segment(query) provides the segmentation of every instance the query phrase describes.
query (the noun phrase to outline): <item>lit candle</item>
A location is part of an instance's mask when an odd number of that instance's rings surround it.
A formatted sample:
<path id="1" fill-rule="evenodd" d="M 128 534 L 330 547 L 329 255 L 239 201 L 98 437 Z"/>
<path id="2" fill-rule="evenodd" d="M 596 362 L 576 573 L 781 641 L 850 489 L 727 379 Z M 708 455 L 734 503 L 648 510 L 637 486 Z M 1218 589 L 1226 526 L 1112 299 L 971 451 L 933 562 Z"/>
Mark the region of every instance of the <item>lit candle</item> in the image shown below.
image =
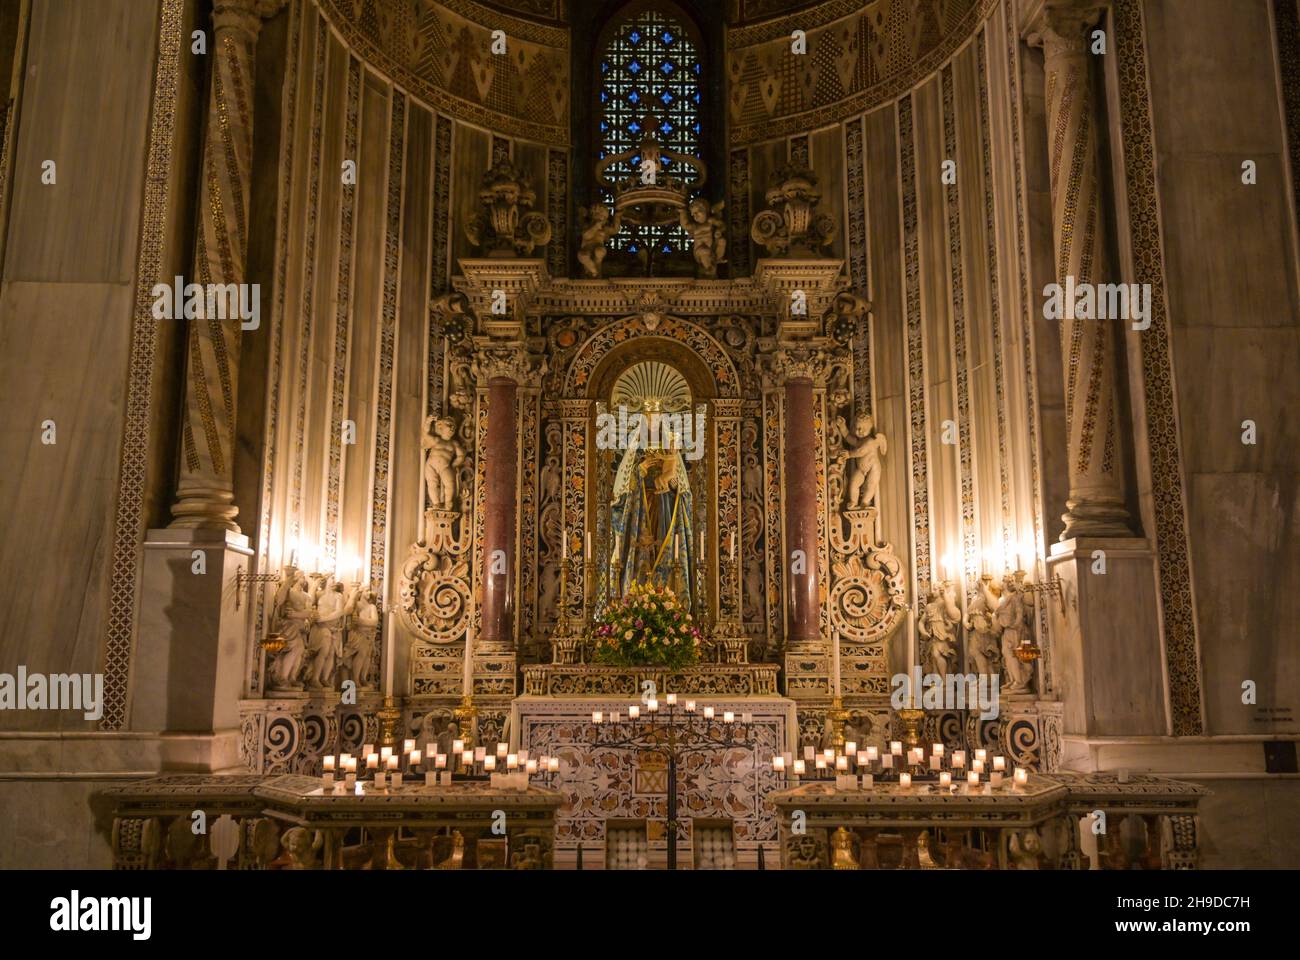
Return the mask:
<path id="1" fill-rule="evenodd" d="M 804 760 L 800 759 L 793 762 L 794 776 L 799 777 L 804 776 L 806 769 L 806 765 Z"/>
<path id="2" fill-rule="evenodd" d="M 838 772 L 846 772 L 848 769 L 848 757 L 840 754 L 835 761 L 835 767 Z"/>
<path id="3" fill-rule="evenodd" d="M 821 770 L 825 770 L 827 767 L 827 763 L 824 757 L 818 756 L 815 762 L 815 769 L 820 771 Z"/>
<path id="4" fill-rule="evenodd" d="M 936 771 L 940 769 L 942 757 L 933 753 L 929 759 L 929 768 Z"/>
<path id="5" fill-rule="evenodd" d="M 666 699 L 667 705 L 671 706 L 675 706 L 677 703 L 677 695 L 674 693 L 670 693 L 666 695 Z"/>
<path id="6" fill-rule="evenodd" d="M 386 763 L 386 767 L 388 771 L 396 771 L 399 767 L 399 757 L 390 754 Z"/>
<path id="7" fill-rule="evenodd" d="M 993 771 L 1004 772 L 1006 768 L 1006 764 L 1005 757 L 1001 756 L 995 756 L 993 759 Z"/>
<path id="8" fill-rule="evenodd" d="M 334 772 L 336 768 L 336 760 L 334 755 L 326 755 L 323 759 L 323 772 Z"/>
<path id="9" fill-rule="evenodd" d="M 659 706 L 658 699 L 652 698 L 648 700 L 647 705 L 648 712 L 653 713 L 657 713 Z"/>
<path id="10" fill-rule="evenodd" d="M 1002 772 L 995 771 L 990 774 L 990 783 L 995 789 L 1001 785 L 1004 775 Z"/>
<path id="11" fill-rule="evenodd" d="M 809 744 L 804 747 L 804 759 L 808 761 L 813 761 L 815 754 L 815 748 Z"/>
<path id="12" fill-rule="evenodd" d="M 924 759 L 924 754 L 922 748 L 918 747 L 910 750 L 909 763 L 919 765 L 923 763 Z"/>
<path id="13" fill-rule="evenodd" d="M 496 750 L 496 756 L 500 759 L 504 759 L 507 755 L 509 751 L 509 744 L 505 742 L 498 742 Z"/>
<path id="14" fill-rule="evenodd" d="M 745 724 L 751 724 L 753 721 L 753 716 L 751 712 L 744 712 L 742 715 L 742 722 Z"/>
<path id="15" fill-rule="evenodd" d="M 529 759 L 530 751 L 526 749 L 520 749 L 517 754 L 519 762 L 523 765 Z"/>
<path id="16" fill-rule="evenodd" d="M 614 710 L 611 714 L 610 719 L 612 723 L 616 724 L 620 722 L 620 713 Z"/>
<path id="17" fill-rule="evenodd" d="M 403 742 L 403 749 L 402 751 L 404 755 L 411 754 L 415 749 L 415 741 L 412 739 L 405 739 Z"/>
<path id="18" fill-rule="evenodd" d="M 535 775 L 538 771 L 538 761 L 535 759 L 528 759 L 525 763 L 525 771 L 527 775 Z"/>
<path id="19" fill-rule="evenodd" d="M 704 719 L 709 720 L 713 720 L 715 713 L 713 706 L 706 706 L 703 711 Z"/>
<path id="20" fill-rule="evenodd" d="M 983 773 L 985 765 L 982 760 L 977 759 L 971 765 L 972 772 L 979 773 Z"/>
<path id="21" fill-rule="evenodd" d="M 427 787 L 432 787 L 437 785 L 437 778 L 438 774 L 432 770 L 427 770 L 424 775 L 425 785 Z"/>
<path id="22" fill-rule="evenodd" d="M 696 710 L 696 704 L 694 700 L 688 700 L 685 706 L 686 712 L 690 713 L 694 713 Z"/>
<path id="23" fill-rule="evenodd" d="M 899 783 L 901 789 L 905 791 L 910 790 L 912 783 L 912 778 L 910 773 L 904 772 L 900 774 Z"/>
<path id="24" fill-rule="evenodd" d="M 772 759 L 772 766 L 774 771 L 780 773 L 784 772 L 785 768 L 785 760 L 783 756 L 779 755 L 774 755 Z"/>
<path id="25" fill-rule="evenodd" d="M 987 757 L 987 749 L 977 749 L 975 752 L 975 760 L 982 762 L 986 761 Z"/>
<path id="26" fill-rule="evenodd" d="M 436 770 L 442 770 L 446 768 L 448 759 L 447 755 L 443 754 L 434 754 L 434 766 Z"/>
<path id="27" fill-rule="evenodd" d="M 857 745 L 856 741 L 846 741 L 844 748 L 844 752 L 848 755 L 854 755 L 858 753 Z"/>
<path id="28" fill-rule="evenodd" d="M 495 770 L 497 758 L 492 755 L 486 755 L 483 761 L 485 771 L 491 772 Z"/>
<path id="29" fill-rule="evenodd" d="M 598 724 L 602 723 L 603 719 L 603 713 L 600 711 L 593 711 L 592 716 L 592 724 Z"/>
<path id="30" fill-rule="evenodd" d="M 725 711 L 723 716 L 723 720 L 724 724 L 732 724 L 734 721 L 734 713 L 730 711 Z"/>
<path id="31" fill-rule="evenodd" d="M 554 773 L 559 771 L 560 762 L 558 757 L 550 757 L 548 761 L 548 772 Z"/>
<path id="32" fill-rule="evenodd" d="M 881 757 L 881 764 L 883 769 L 893 769 L 894 754 L 886 754 Z"/>
<path id="33" fill-rule="evenodd" d="M 374 744 L 363 744 L 362 751 L 362 755 L 367 757 L 374 752 Z"/>
<path id="34" fill-rule="evenodd" d="M 469 767 L 473 765 L 475 761 L 475 755 L 473 751 L 469 750 L 464 750 L 461 755 L 461 761 L 464 766 Z"/>
<path id="35" fill-rule="evenodd" d="M 465 744 L 463 739 L 454 739 L 452 745 L 453 753 L 462 753 L 465 749 Z"/>
<path id="36" fill-rule="evenodd" d="M 367 754 L 366 765 L 367 771 L 377 770 L 379 763 L 379 756 L 373 753 Z"/>
<path id="37" fill-rule="evenodd" d="M 890 753 L 895 756 L 902 756 L 902 743 L 899 741 L 891 741 L 890 746 Z"/>
<path id="38" fill-rule="evenodd" d="M 856 761 L 859 767 L 868 766 L 870 761 L 867 751 L 858 751 L 856 757 Z"/>
<path id="39" fill-rule="evenodd" d="M 977 786 L 981 780 L 978 772 L 972 769 L 967 775 L 967 782 L 969 786 Z"/>
<path id="40" fill-rule="evenodd" d="M 387 764 L 388 759 L 392 756 L 393 750 L 389 747 L 382 747 L 380 751 L 380 760 Z"/>
<path id="41" fill-rule="evenodd" d="M 1020 767 L 1016 767 L 1014 771 L 1014 784 L 1018 787 L 1023 787 L 1027 785 L 1028 779 L 1028 772 L 1027 768 Z"/>
<path id="42" fill-rule="evenodd" d="M 951 762 L 953 767 L 957 769 L 965 767 L 966 755 L 964 750 L 955 750 L 952 755 Z"/>
<path id="43" fill-rule="evenodd" d="M 517 769 L 519 763 L 517 754 L 507 754 L 506 761 L 507 769 L 512 771 Z"/>
<path id="44" fill-rule="evenodd" d="M 391 786 L 394 788 L 399 788 L 402 784 L 402 774 L 400 771 L 396 771 L 391 774 Z"/>
<path id="45" fill-rule="evenodd" d="M 945 749 L 943 743 L 935 743 L 932 747 L 932 755 L 941 757 L 944 756 Z"/>
<path id="46" fill-rule="evenodd" d="M 474 762 L 479 763 L 483 762 L 486 756 L 486 747 L 475 747 L 473 753 Z"/>
<path id="47" fill-rule="evenodd" d="M 409 755 L 409 761 L 412 766 L 417 766 L 422 763 L 423 755 L 421 751 L 417 749 L 413 749 Z"/>
<path id="48" fill-rule="evenodd" d="M 635 705 L 629 707 L 628 714 L 630 720 L 638 720 L 640 713 L 639 707 Z"/>
<path id="49" fill-rule="evenodd" d="M 944 788 L 947 788 L 951 786 L 951 773 L 947 771 L 942 771 L 939 775 L 939 785 Z"/>
<path id="50" fill-rule="evenodd" d="M 345 773 L 355 776 L 357 770 L 358 762 L 357 758 L 349 756 L 346 762 L 345 769 Z"/>
<path id="51" fill-rule="evenodd" d="M 877 746 L 868 746 L 866 751 L 868 763 L 875 762 L 879 756 L 879 752 Z"/>

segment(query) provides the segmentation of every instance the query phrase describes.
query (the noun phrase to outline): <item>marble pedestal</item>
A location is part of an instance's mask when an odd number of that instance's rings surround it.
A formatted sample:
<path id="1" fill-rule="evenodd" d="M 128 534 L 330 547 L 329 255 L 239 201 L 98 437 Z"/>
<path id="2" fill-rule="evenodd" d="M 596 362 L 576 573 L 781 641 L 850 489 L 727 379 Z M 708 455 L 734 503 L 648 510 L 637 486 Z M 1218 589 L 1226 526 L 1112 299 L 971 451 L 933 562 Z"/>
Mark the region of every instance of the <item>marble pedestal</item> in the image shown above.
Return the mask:
<path id="1" fill-rule="evenodd" d="M 236 571 L 249 568 L 251 553 L 246 536 L 219 529 L 168 528 L 149 530 L 145 541 L 139 629 L 133 667 L 130 719 L 133 730 L 163 733 L 162 767 L 168 769 L 217 771 L 238 767 L 239 705 L 243 673 L 249 596 L 236 597 Z M 195 573 L 196 555 L 203 553 L 206 572 Z"/>
<path id="2" fill-rule="evenodd" d="M 1064 704 L 1063 725 L 1066 736 L 1166 735 L 1167 731 L 1165 667 L 1161 638 L 1157 571 L 1154 553 L 1145 538 L 1081 538 L 1054 544 L 1047 564 L 1050 576 L 1060 576 L 1064 607 L 1057 597 L 1045 597 L 1052 620 L 1056 682 Z M 1105 573 L 1095 572 L 1104 554 Z"/>

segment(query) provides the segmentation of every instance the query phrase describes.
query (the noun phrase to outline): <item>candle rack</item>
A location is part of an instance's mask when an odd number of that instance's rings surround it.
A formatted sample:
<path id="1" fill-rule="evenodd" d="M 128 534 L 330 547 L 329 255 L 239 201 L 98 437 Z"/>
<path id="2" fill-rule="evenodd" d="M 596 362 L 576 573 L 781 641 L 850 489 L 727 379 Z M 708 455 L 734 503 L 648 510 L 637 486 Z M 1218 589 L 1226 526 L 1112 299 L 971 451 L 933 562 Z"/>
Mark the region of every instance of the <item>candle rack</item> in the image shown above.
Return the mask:
<path id="1" fill-rule="evenodd" d="M 679 709 L 675 695 L 670 695 L 662 711 L 656 698 L 629 708 L 626 720 L 608 718 L 601 712 L 593 713 L 592 720 L 596 733 L 595 745 L 607 749 L 658 754 L 666 758 L 667 766 L 667 870 L 677 870 L 677 772 L 680 761 L 691 753 L 730 747 L 753 747 L 753 725 L 751 716 L 744 713 L 738 723 L 733 711 L 728 711 L 719 716 L 710 708 L 699 707 L 691 700 Z"/>

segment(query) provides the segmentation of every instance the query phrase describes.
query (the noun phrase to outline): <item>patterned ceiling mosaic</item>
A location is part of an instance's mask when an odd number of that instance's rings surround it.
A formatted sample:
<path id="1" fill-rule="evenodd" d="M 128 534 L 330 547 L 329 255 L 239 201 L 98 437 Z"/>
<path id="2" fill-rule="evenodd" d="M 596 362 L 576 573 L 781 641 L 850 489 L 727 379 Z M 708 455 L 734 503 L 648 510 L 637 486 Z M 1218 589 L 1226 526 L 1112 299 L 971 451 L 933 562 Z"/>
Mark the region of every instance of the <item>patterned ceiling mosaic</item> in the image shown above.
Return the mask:
<path id="1" fill-rule="evenodd" d="M 567 145 L 569 138 L 569 30 L 504 15 L 498 10 L 467 0 L 316 0 L 325 15 L 360 56 L 388 74 L 417 97 L 455 117 L 496 130 L 553 145 Z M 492 29 L 507 31 L 507 54 L 497 55 L 490 53 Z"/>
<path id="2" fill-rule="evenodd" d="M 752 143 L 841 120 L 901 94 L 941 65 L 973 33 L 998 0 L 832 0 L 804 11 L 729 32 L 727 62 L 728 106 L 733 146 Z M 807 47 L 805 54 L 792 53 L 791 31 L 805 30 Z"/>

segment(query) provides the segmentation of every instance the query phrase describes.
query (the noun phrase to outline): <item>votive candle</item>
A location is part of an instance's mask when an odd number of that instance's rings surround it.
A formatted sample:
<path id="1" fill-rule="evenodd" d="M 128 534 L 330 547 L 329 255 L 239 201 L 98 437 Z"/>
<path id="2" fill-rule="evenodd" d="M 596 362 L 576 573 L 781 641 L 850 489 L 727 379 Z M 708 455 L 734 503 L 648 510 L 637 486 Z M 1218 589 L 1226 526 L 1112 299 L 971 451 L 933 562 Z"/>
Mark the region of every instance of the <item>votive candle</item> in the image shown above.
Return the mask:
<path id="1" fill-rule="evenodd" d="M 900 774 L 899 783 L 901 790 L 910 790 L 912 783 L 912 778 L 910 773 L 904 772 Z"/>

